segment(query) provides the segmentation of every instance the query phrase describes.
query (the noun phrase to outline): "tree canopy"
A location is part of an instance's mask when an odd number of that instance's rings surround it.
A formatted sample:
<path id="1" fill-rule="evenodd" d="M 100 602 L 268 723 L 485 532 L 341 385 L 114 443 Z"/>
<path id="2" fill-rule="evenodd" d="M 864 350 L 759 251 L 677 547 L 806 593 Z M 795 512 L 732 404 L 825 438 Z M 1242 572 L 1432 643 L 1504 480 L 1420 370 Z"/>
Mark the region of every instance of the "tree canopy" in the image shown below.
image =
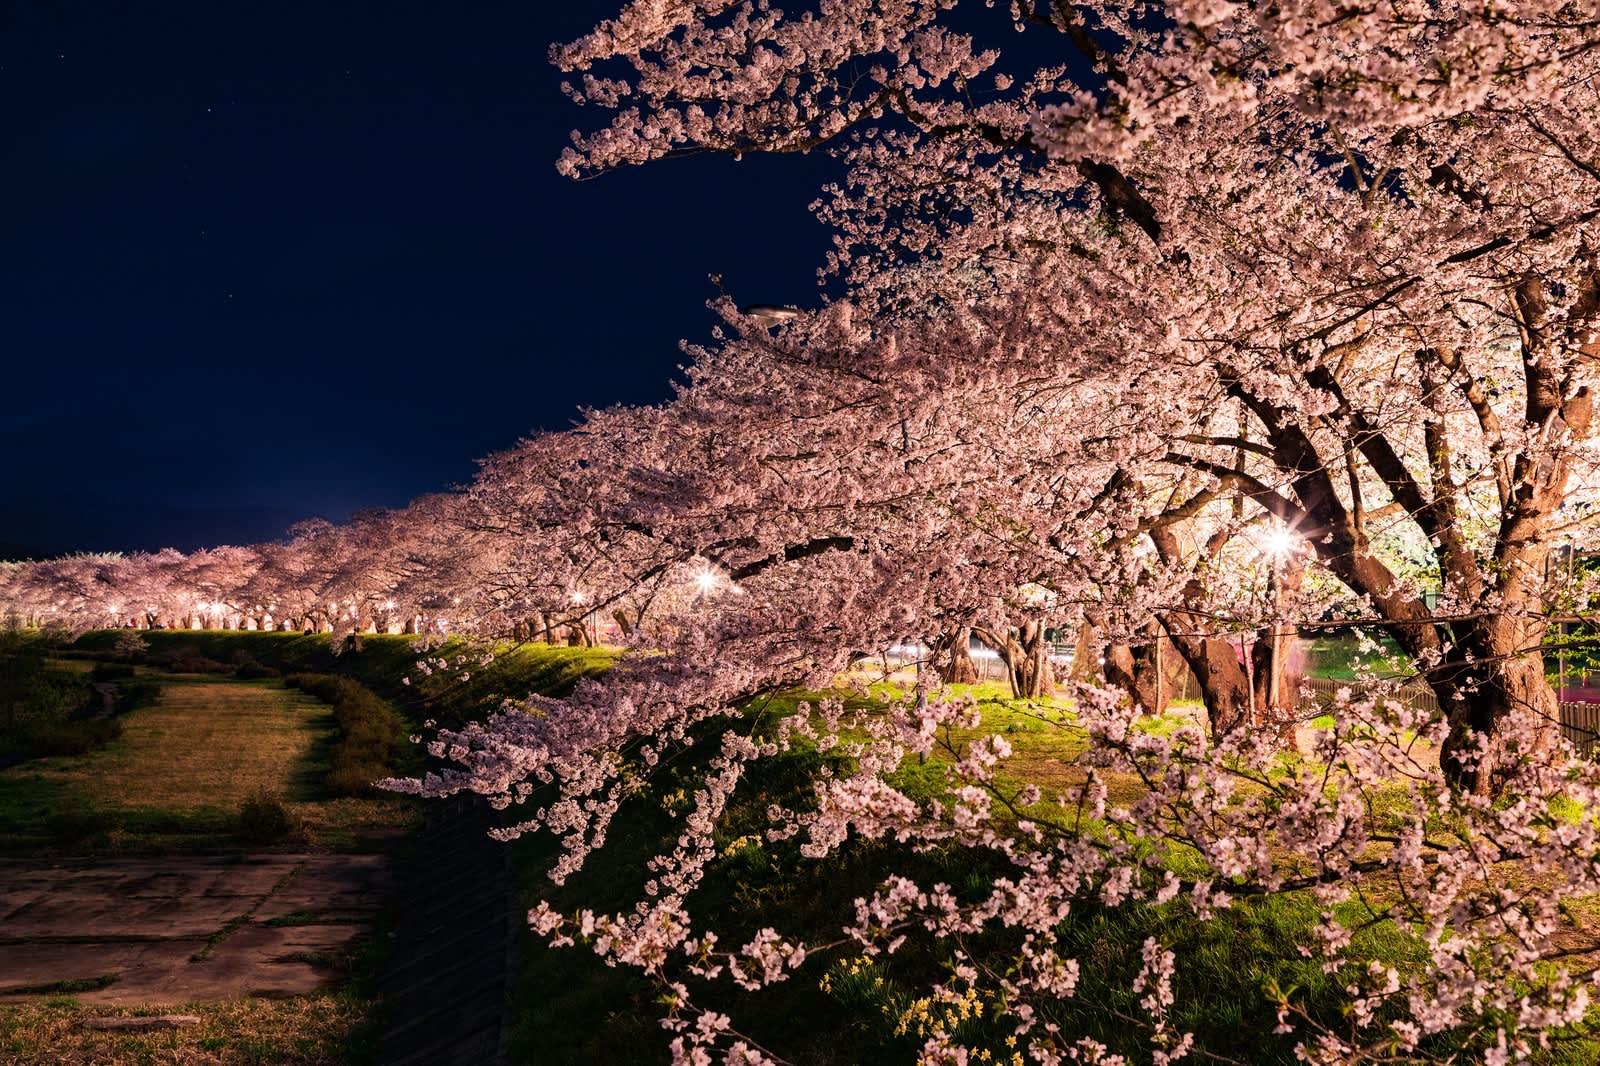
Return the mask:
<path id="1" fill-rule="evenodd" d="M 984 992 L 1027 1062 L 1114 1061 L 1105 1049 L 1050 1022 L 1047 1005 L 1073 994 L 1080 967 L 1058 930 L 1073 908 L 1147 902 L 1208 918 L 1241 899 L 1308 894 L 1323 914 L 1303 949 L 1350 979 L 1347 1017 L 1333 1026 L 1284 993 L 1279 1020 L 1312 1063 L 1520 1058 L 1585 1017 L 1595 970 L 1562 948 L 1571 900 L 1600 892 L 1600 840 L 1587 810 L 1600 798 L 1600 768 L 1562 742 L 1540 648 L 1552 621 L 1585 612 L 1596 590 L 1550 563 L 1594 548 L 1600 324 L 1600 21 L 1586 4 L 1013 2 L 1009 12 L 946 0 L 823 0 L 782 10 L 764 1 L 636 2 L 580 40 L 552 49 L 574 99 L 610 115 L 560 158 L 574 177 L 691 152 L 836 151 L 842 174 L 815 206 L 837 235 L 818 308 L 777 317 L 719 303 L 724 326 L 691 353 L 686 382 L 667 405 L 590 411 L 579 426 L 490 456 L 468 489 L 250 549 L 24 564 L 0 574 L 0 596 L 26 617 L 88 625 L 141 619 L 591 638 L 595 616 L 615 618 L 631 650 L 606 676 L 432 739 L 439 770 L 396 786 L 431 795 L 475 791 L 564 842 L 556 879 L 579 869 L 643 782 L 692 748 L 700 770 L 681 836 L 641 874 L 632 908 L 530 916 L 557 943 L 582 936 L 611 961 L 642 968 L 669 988 L 678 1061 L 772 1061 L 689 986 L 779 982 L 823 946 L 768 928 L 729 949 L 694 903 L 722 816 L 754 765 L 805 748 L 826 753 L 803 805 L 772 805 L 764 837 L 817 859 L 861 839 L 984 851 L 1006 871 L 974 898 L 897 872 L 841 919 L 847 940 L 872 955 L 917 938 L 954 946 L 934 1000 Z M 1373 694 L 1344 693 L 1310 751 L 1295 748 L 1299 687 L 1280 684 L 1283 637 L 1336 620 L 1385 630 L 1443 711 Z M 1049 795 L 1005 776 L 1010 744 L 948 688 L 974 628 L 1005 653 L 1015 692 L 1036 698 L 1067 682 L 1074 709 L 1042 719 L 1074 738 L 1073 783 Z M 754 720 L 748 701 L 786 686 L 828 687 L 853 660 L 911 637 L 929 650 L 917 687 L 867 713 L 828 699 L 774 722 Z M 1150 1059 L 1172 1062 L 1192 1049 L 1170 1020 L 1173 953 L 1152 939 L 1134 984 Z M 1204 695 L 1206 721 L 1155 733 L 1138 724 L 1164 705 L 1162 648 L 1181 659 Z M 1108 650 L 1105 675 L 1057 680 L 1043 644 L 1046 627 L 1095 633 Z M 1379 922 L 1405 931 L 1423 961 L 1407 972 L 1363 964 L 1351 937 Z M 933 797 L 907 789 L 901 770 L 955 730 L 975 731 Z M 929 1035 L 923 1062 L 974 1061 L 954 1029 Z M 1010 966 L 994 967 L 959 946 L 980 933 L 1006 943 Z M 1138 802 L 1114 803 L 1106 782 L 1119 774 L 1141 783 Z"/>

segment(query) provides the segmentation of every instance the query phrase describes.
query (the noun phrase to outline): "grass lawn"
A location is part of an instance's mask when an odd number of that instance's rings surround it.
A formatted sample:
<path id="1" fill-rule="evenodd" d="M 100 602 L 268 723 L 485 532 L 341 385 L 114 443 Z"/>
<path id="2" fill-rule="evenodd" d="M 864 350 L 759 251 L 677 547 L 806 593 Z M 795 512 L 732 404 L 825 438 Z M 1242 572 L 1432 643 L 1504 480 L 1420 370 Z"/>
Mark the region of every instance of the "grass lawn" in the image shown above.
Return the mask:
<path id="1" fill-rule="evenodd" d="M 334 729 L 331 708 L 274 680 L 254 681 L 151 673 L 163 686 L 159 700 L 124 716 L 122 738 L 82 756 L 36 760 L 0 772 L 0 848 L 10 852 L 46 849 L 72 851 L 166 850 L 237 846 L 236 825 L 241 803 L 260 794 L 278 797 L 303 821 L 312 844 L 348 846 L 362 829 L 409 824 L 409 810 L 399 799 L 325 800 L 320 790 Z"/>
<path id="2" fill-rule="evenodd" d="M 209 846 L 226 840 L 239 803 L 262 783 L 284 794 L 320 841 L 364 824 L 366 800 L 329 801 L 317 792 L 333 733 L 328 706 L 265 681 L 155 675 L 167 686 L 161 702 L 128 715 L 123 739 L 79 759 L 39 761 L 0 774 L 0 842 L 50 840 L 47 811 L 83 803 L 118 819 L 104 846 Z M 1047 1009 L 1045 1020 L 1138 1055 L 1140 1040 L 1117 1016 L 1139 1012 L 1128 990 L 1145 936 L 1155 936 L 1179 952 L 1177 1025 L 1194 1030 L 1206 1051 L 1237 1062 L 1292 1063 L 1292 1039 L 1273 1036 L 1274 988 L 1297 989 L 1296 1000 L 1332 1023 L 1347 1005 L 1344 974 L 1325 974 L 1294 949 L 1308 939 L 1318 909 L 1307 895 L 1237 905 L 1215 922 L 1198 922 L 1178 908 L 1076 906 L 1060 931 L 1084 965 L 1080 995 Z M 718 860 L 689 901 L 692 914 L 718 913 L 726 944 L 767 924 L 809 940 L 832 940 L 856 897 L 868 894 L 890 870 L 949 885 L 960 899 L 980 898 L 1004 868 L 977 850 L 935 849 L 919 854 L 891 843 L 852 841 L 822 861 L 800 859 L 795 841 L 769 844 L 760 836 L 769 803 L 804 807 L 821 764 L 839 756 L 800 751 L 755 765 L 717 833 Z M 891 959 L 863 966 L 850 951 L 820 952 L 787 982 L 753 996 L 696 992 L 703 1005 L 732 1012 L 738 1025 L 796 1062 L 824 1064 L 914 1060 L 928 1006 L 914 997 L 948 965 L 951 944 L 912 944 Z M 366 637 L 361 651 L 333 657 L 324 638 L 287 634 L 152 633 L 152 651 L 184 644 L 221 663 L 241 648 L 271 667 L 352 675 L 417 718 L 465 716 L 531 690 L 560 691 L 609 661 L 609 652 L 584 649 L 506 648 L 466 684 L 430 678 L 399 685 L 418 655 L 408 637 Z M 519 940 L 520 970 L 511 1005 L 516 1028 L 512 1062 L 664 1062 L 660 989 L 630 970 L 607 968 L 582 947 L 548 950 L 524 929 Z M 646 862 L 677 835 L 705 755 L 705 750 L 684 754 L 625 802 L 601 851 L 563 888 L 542 876 L 554 849 L 547 836 L 518 841 L 513 852 L 523 904 L 544 898 L 560 910 L 629 908 Z M 80 1057 L 66 1062 L 322 1062 L 337 1043 L 318 1043 L 341 1024 L 336 1000 L 309 1000 L 282 1010 L 308 1012 L 304 1036 L 261 1005 L 211 1028 L 138 1038 L 61 1036 Z M 984 712 L 979 730 L 952 729 L 946 739 L 956 748 L 982 734 L 1001 733 L 1013 746 L 1004 780 L 1039 784 L 1048 795 L 1082 781 L 1082 736 L 1071 727 L 1068 701 L 1013 701 L 1001 684 L 964 688 Z M 57 1061 L 27 1058 L 42 1033 L 65 1034 L 80 1007 L 36 1005 L 0 1011 L 0 1061 Z M 1415 941 L 1382 924 L 1359 935 L 1359 952 L 1403 966 L 1414 964 Z M 925 798 L 942 792 L 951 753 L 937 750 L 927 763 L 902 770 L 907 793 Z M 795 708 L 801 695 L 785 692 L 748 709 L 758 731 Z M 1162 734 L 1201 714 L 1193 705 L 1179 705 L 1138 728 Z M 1541 1059 L 1551 1064 L 1600 1061 L 1600 1047 L 1575 1042 Z M 1323 648 L 1321 676 L 1350 670 L 1354 641 Z M 1016 949 L 1004 936 L 985 936 L 966 946 L 1002 964 Z M 1113 804 L 1135 801 L 1144 789 L 1133 775 L 1109 775 Z M 1000 1037 L 975 1018 L 974 1042 L 989 1044 Z"/>
<path id="3" fill-rule="evenodd" d="M 615 658 L 615 650 L 600 648 L 573 648 L 503 642 L 493 648 L 496 658 L 490 668 L 471 667 L 472 678 L 464 683 L 439 674 L 426 678 L 416 676 L 415 663 L 422 655 L 450 658 L 467 649 L 456 639 L 425 652 L 419 650 L 422 638 L 402 635 L 362 634 L 360 650 L 347 650 L 335 655 L 327 635 L 284 632 L 159 630 L 141 633 L 153 656 L 183 650 L 224 664 L 243 654 L 283 672 L 337 673 L 353 678 L 403 709 L 430 702 L 437 711 L 480 713 L 486 707 L 493 707 L 502 696 L 521 697 L 533 692 L 557 695 L 570 689 L 580 677 L 604 668 Z M 70 647 L 77 654 L 108 655 L 120 631 L 87 632 Z M 410 675 L 410 686 L 401 682 Z"/>
<path id="4" fill-rule="evenodd" d="M 82 659 L 60 658 L 48 658 L 45 663 L 49 668 L 69 671 L 75 673 L 86 674 L 93 670 L 96 664 L 94 662 Z"/>
<path id="5" fill-rule="evenodd" d="M 1297 949 L 1312 942 L 1320 907 L 1308 892 L 1241 902 L 1209 922 L 1197 919 L 1180 905 L 1110 907 L 1080 900 L 1058 930 L 1082 967 L 1079 994 L 1042 1008 L 1042 1019 L 1069 1032 L 1093 1037 L 1141 1061 L 1141 1037 L 1123 1020 L 1140 1012 L 1130 986 L 1141 965 L 1140 945 L 1152 935 L 1178 953 L 1174 1023 L 1198 1038 L 1196 1061 L 1293 1063 L 1295 1038 L 1273 1034 L 1279 989 L 1327 1024 L 1338 1025 L 1348 1004 L 1349 969 L 1331 975 Z M 761 836 L 768 804 L 803 806 L 824 755 L 800 750 L 753 767 L 715 834 L 719 858 L 688 902 L 691 915 L 715 914 L 726 945 L 765 925 L 814 943 L 835 939 L 856 898 L 869 894 L 890 871 L 949 885 L 959 899 L 984 897 L 1005 866 L 979 850 L 934 848 L 919 854 L 890 842 L 851 841 L 823 860 L 802 860 L 793 841 L 769 843 Z M 933 1009 L 920 991 L 946 974 L 954 944 L 911 941 L 895 956 L 863 961 L 850 949 L 815 953 L 789 981 L 749 996 L 696 985 L 699 1003 L 731 1014 L 736 1026 L 793 1062 L 818 1065 L 915 1060 Z M 517 1062 L 665 1061 L 660 989 L 633 971 L 607 968 L 584 946 L 550 950 L 525 931 L 521 980 L 513 994 Z M 695 787 L 696 756 L 688 755 L 636 795 L 614 821 L 606 846 L 566 886 L 553 886 L 542 874 L 555 849 L 547 838 L 526 838 L 515 845 L 523 904 L 546 900 L 560 911 L 629 909 L 647 860 L 672 841 Z M 1015 701 L 1001 685 L 959 686 L 984 712 L 977 730 L 952 729 L 941 738 L 957 750 L 983 734 L 1000 733 L 1014 749 L 1001 774 L 1006 786 L 1032 782 L 1049 794 L 1083 781 L 1075 759 L 1085 750 L 1067 699 Z M 1356 954 L 1408 970 L 1420 961 L 1419 943 L 1389 922 L 1356 933 Z M 926 765 L 912 759 L 896 776 L 897 785 L 915 798 L 941 794 L 953 754 L 938 742 Z M 1600 1044 L 1579 1037 L 1558 1042 L 1535 1060 L 1550 1066 L 1600 1061 Z M 996 932 L 959 945 L 1001 968 L 1009 964 L 1017 944 Z M 1001 1050 L 1004 1034 L 988 1020 L 993 1003 L 961 1024 L 962 1038 Z M 1197 706 L 1175 705 L 1166 716 L 1143 720 L 1136 728 L 1158 735 L 1204 716 Z M 748 714 L 767 723 L 794 711 L 803 695 L 790 692 L 757 701 Z M 1112 803 L 1133 803 L 1145 793 L 1133 774 L 1106 774 Z M 832 695 L 870 712 L 869 700 L 857 692 Z M 872 697 L 894 698 L 890 687 L 873 685 Z M 1346 904 L 1352 920 L 1367 916 L 1354 904 Z"/>
<path id="6" fill-rule="evenodd" d="M 340 1066 L 363 1054 L 371 1036 L 363 1031 L 370 1003 L 350 995 L 338 994 L 274 1000 L 253 999 L 134 1010 L 86 1007 L 68 995 L 33 1002 L 0 1004 L 0 1061 L 17 1066 L 88 1064 L 99 1066 L 192 1066 L 230 1064 L 298 1066 Z M 167 1013 L 199 1016 L 200 1024 L 187 1028 L 144 1033 L 90 1030 L 81 1025 L 87 1018 Z"/>
<path id="7" fill-rule="evenodd" d="M 122 741 L 55 772 L 75 781 L 76 790 L 97 805 L 114 808 L 136 797 L 138 805 L 181 811 L 221 807 L 230 810 L 255 792 L 288 792 L 291 799 L 314 799 L 316 786 L 307 759 L 314 745 L 331 729 L 329 708 L 314 699 L 271 682 L 170 677 L 162 678 L 163 695 L 155 706 L 131 713 L 125 723 Z"/>
<path id="8" fill-rule="evenodd" d="M 1305 643 L 1307 676 L 1342 681 L 1354 680 L 1360 677 L 1385 678 L 1407 676 L 1413 672 L 1411 662 L 1393 639 L 1386 634 L 1376 636 L 1377 650 L 1363 650 L 1361 638 L 1347 631 L 1341 634 L 1319 636 Z"/>

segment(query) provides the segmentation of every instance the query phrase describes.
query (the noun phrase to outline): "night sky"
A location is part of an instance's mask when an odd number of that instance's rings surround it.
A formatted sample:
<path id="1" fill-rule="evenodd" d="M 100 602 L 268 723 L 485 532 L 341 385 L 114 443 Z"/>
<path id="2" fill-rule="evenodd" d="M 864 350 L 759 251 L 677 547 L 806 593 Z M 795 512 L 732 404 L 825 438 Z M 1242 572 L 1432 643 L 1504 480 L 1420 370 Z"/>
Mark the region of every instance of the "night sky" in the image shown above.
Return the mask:
<path id="1" fill-rule="evenodd" d="M 0 557 L 263 541 L 312 514 L 338 520 L 360 507 L 393 506 L 470 478 L 476 458 L 537 430 L 565 428 L 580 406 L 660 401 L 681 358 L 677 341 L 709 337 L 714 273 L 741 302 L 812 303 L 828 235 L 806 208 L 836 167 L 827 157 L 674 160 L 577 183 L 558 177 L 553 164 L 573 127 L 596 128 L 607 114 L 570 105 L 545 51 L 617 11 L 623 0 L 552 3 L 234 3 L 81 5 L 32 1 L 0 4 L 0 409 Z"/>

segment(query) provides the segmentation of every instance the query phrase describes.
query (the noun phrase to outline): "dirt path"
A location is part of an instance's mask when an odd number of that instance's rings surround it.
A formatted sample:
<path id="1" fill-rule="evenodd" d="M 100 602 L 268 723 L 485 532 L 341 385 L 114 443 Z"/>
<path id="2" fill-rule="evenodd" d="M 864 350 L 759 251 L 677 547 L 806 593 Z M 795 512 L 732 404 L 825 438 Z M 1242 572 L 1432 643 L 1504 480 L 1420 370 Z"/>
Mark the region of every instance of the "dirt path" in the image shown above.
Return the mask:
<path id="1" fill-rule="evenodd" d="M 388 859 L 379 855 L 278 854 L 66 861 L 0 860 L 0 997 L 31 996 L 67 990 L 86 1003 L 122 1005 L 220 1000 L 246 995 L 279 997 L 305 994 L 335 984 L 344 976 L 340 966 L 354 938 L 368 926 L 389 885 Z"/>

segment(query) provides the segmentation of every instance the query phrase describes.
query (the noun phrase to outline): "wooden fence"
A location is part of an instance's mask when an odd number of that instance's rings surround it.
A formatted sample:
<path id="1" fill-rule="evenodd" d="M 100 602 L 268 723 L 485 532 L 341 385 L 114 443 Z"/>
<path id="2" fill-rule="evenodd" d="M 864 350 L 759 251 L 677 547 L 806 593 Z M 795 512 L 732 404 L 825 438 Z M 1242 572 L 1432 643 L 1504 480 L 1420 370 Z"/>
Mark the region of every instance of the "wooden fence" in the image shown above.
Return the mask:
<path id="1" fill-rule="evenodd" d="M 1562 736 L 1580 748 L 1587 749 L 1592 747 L 1600 736 L 1600 703 L 1574 702 L 1559 702 Z M 1371 682 L 1345 681 L 1321 678 L 1302 679 L 1302 691 L 1309 689 L 1311 693 L 1311 707 L 1325 707 L 1340 689 L 1350 689 L 1352 696 L 1359 696 L 1363 689 L 1371 687 Z M 1437 697 L 1426 684 L 1416 679 L 1410 679 L 1401 686 L 1399 696 L 1411 708 L 1437 714 L 1440 709 Z"/>

